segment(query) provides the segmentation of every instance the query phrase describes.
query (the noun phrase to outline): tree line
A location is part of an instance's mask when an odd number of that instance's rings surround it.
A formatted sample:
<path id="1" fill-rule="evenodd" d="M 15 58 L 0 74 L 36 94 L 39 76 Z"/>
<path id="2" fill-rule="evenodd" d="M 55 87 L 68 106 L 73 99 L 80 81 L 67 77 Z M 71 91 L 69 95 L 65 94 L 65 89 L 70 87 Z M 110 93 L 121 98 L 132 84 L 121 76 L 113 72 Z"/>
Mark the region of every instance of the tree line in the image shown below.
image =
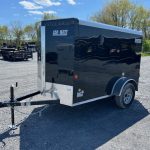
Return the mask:
<path id="1" fill-rule="evenodd" d="M 142 31 L 145 39 L 144 44 L 146 44 L 147 49 L 150 49 L 150 10 L 138 5 L 134 3 L 129 0 L 112 0 L 100 10 L 91 16 L 90 19 L 91 20 L 108 24 L 118 26 L 125 28 L 130 28 L 130 29 Z M 30 25 L 26 25 L 24 28 L 19 22 L 13 22 L 9 27 L 5 26 L 0 26 L 0 45 L 2 45 L 2 43 L 6 42 L 10 44 L 14 41 L 18 47 L 22 42 L 27 40 L 36 42 L 38 37 L 38 31 L 40 23 L 40 21 Z M 42 16 L 41 20 L 53 19 L 60 18 L 60 17 L 53 15 L 51 15 L 46 13 Z"/>
<path id="2" fill-rule="evenodd" d="M 138 6 L 140 5 L 134 3 L 129 0 L 112 0 L 104 7 L 93 15 L 92 15 L 90 19 L 97 22 L 101 22 L 104 23 L 121 27 L 125 28 L 129 28 L 135 30 L 142 31 L 143 33 L 144 38 L 143 41 L 143 52 L 147 52 L 150 53 L 150 9 L 147 9 L 142 6 Z"/>
<path id="3" fill-rule="evenodd" d="M 95 13 L 95 14 L 91 16 L 91 20 L 108 24 L 122 27 L 127 28 L 139 30 L 143 32 L 144 38 L 148 39 L 149 37 L 150 39 L 150 10 L 131 2 L 130 0 L 113 0 L 109 3 L 99 11 Z"/>
<path id="4" fill-rule="evenodd" d="M 7 43 L 7 45 L 15 45 L 16 47 L 20 47 L 21 44 L 28 41 L 29 42 L 35 42 L 35 44 L 38 40 L 39 27 L 40 25 L 41 20 L 55 19 L 58 18 L 57 16 L 46 13 L 42 16 L 42 17 L 40 21 L 33 23 L 35 24 L 30 24 L 23 27 L 21 23 L 19 21 L 15 21 L 11 23 L 9 27 L 4 25 L 2 26 L 0 26 L 0 46 L 4 45 L 3 44 L 3 43 Z"/>

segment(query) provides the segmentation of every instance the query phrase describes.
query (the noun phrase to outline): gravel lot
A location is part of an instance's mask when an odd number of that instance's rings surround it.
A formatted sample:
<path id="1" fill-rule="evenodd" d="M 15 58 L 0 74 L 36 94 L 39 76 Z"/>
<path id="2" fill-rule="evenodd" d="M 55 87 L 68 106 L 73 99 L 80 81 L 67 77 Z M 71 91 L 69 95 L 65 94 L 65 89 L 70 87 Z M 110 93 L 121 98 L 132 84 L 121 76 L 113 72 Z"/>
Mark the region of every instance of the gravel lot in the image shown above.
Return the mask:
<path id="1" fill-rule="evenodd" d="M 125 110 L 121 110 L 116 107 L 112 100 L 104 100 L 72 108 L 60 105 L 51 106 L 44 110 L 41 117 L 38 115 L 32 115 L 30 114 L 36 112 L 45 106 L 19 107 L 16 109 L 27 114 L 20 113 L 15 111 L 15 117 L 18 127 L 14 135 L 10 135 L 10 130 L 7 128 L 10 123 L 10 108 L 0 109 L 0 150 L 38 150 L 94 150 L 92 149 L 114 150 L 118 149 L 123 150 L 150 150 L 150 76 L 150 57 L 143 57 L 142 59 L 140 83 L 139 88 L 139 92 L 136 93 L 136 100 L 130 108 Z M 37 79 L 36 77 L 37 73 L 36 54 L 34 54 L 34 59 L 29 61 L 19 62 L 9 62 L 0 60 L 0 99 L 4 100 L 9 98 L 9 86 L 17 82 L 19 83 L 19 87 L 15 91 L 16 95 L 19 96 L 35 91 L 37 86 L 36 83 Z M 38 96 L 33 99 L 48 99 L 48 97 L 44 97 Z"/>

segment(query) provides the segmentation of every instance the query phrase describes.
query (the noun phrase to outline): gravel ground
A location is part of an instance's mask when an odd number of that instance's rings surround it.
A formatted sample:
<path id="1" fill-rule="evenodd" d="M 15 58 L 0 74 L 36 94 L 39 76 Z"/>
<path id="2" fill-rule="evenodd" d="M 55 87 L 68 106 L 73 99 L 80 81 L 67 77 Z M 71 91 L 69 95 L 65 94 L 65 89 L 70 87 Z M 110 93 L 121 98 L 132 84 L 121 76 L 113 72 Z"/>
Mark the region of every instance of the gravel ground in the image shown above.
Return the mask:
<path id="1" fill-rule="evenodd" d="M 142 59 L 140 83 L 139 88 L 139 92 L 136 93 L 136 100 L 130 108 L 125 110 L 121 110 L 116 107 L 112 100 L 104 100 L 72 108 L 60 105 L 51 106 L 45 109 L 41 115 L 30 115 L 34 113 L 45 107 L 43 106 L 17 107 L 15 113 L 15 120 L 18 126 L 18 127 L 13 136 L 7 126 L 10 124 L 10 108 L 0 109 L 0 150 L 38 150 L 94 150 L 92 149 L 114 150 L 118 149 L 123 150 L 150 150 L 150 94 L 150 70 L 149 66 L 150 62 L 150 57 L 143 57 Z M 9 62 L 0 60 L 0 99 L 5 100 L 9 98 L 9 86 L 17 82 L 19 83 L 19 87 L 15 89 L 16 96 L 20 96 L 35 91 L 37 86 L 36 83 L 37 79 L 36 77 L 37 73 L 36 54 L 34 54 L 34 59 L 29 61 L 19 62 Z M 33 99 L 48 99 L 48 97 L 37 96 Z M 20 114 L 18 111 L 24 112 Z"/>

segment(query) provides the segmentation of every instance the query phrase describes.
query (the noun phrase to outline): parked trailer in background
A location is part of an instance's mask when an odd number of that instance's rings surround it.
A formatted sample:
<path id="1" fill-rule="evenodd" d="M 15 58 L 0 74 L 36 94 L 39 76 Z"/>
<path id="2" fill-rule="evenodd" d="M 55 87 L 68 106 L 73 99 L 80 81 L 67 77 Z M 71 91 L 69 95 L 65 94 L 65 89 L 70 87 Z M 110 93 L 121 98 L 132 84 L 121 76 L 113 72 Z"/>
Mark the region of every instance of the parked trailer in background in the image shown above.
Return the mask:
<path id="1" fill-rule="evenodd" d="M 28 59 L 33 57 L 33 56 L 32 52 L 31 52 L 24 48 L 18 50 L 15 48 L 2 48 L 1 51 L 2 56 L 4 60 L 14 61 L 19 60 L 28 60 Z"/>
<path id="2" fill-rule="evenodd" d="M 36 52 L 36 43 L 34 42 L 28 42 L 27 47 L 28 50 L 32 52 Z"/>

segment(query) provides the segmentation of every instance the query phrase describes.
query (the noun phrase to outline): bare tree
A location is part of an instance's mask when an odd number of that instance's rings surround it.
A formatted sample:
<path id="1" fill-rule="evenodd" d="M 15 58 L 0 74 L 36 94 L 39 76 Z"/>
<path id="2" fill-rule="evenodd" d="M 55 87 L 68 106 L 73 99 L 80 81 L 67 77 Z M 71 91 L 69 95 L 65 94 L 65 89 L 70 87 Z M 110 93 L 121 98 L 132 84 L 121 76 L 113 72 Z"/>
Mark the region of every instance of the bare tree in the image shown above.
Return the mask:
<path id="1" fill-rule="evenodd" d="M 10 45 L 12 45 L 14 39 L 12 31 L 9 27 L 8 29 L 8 33 L 7 38 L 8 36 L 7 43 Z"/>
<path id="2" fill-rule="evenodd" d="M 36 33 L 35 26 L 33 25 L 28 25 L 24 28 L 24 32 L 28 40 L 33 41 L 37 40 L 36 39 Z"/>
<path id="3" fill-rule="evenodd" d="M 39 40 L 40 36 L 40 31 L 39 33 L 40 27 L 40 21 L 39 21 L 35 23 L 34 26 L 35 35 L 36 41 L 35 39 L 36 43 L 39 43 L 40 39 Z M 42 20 L 47 20 L 58 19 L 59 17 L 53 14 L 45 13 L 44 13 L 41 19 Z"/>
<path id="4" fill-rule="evenodd" d="M 23 40 L 24 33 L 24 29 L 22 27 L 21 23 L 16 21 L 12 23 L 11 26 L 12 33 L 13 35 L 14 40 L 15 38 L 16 47 L 20 47 L 21 43 L 22 38 Z"/>
<path id="5" fill-rule="evenodd" d="M 48 13 L 44 13 L 42 17 L 42 20 L 47 20 L 58 19 L 59 17 L 53 14 Z"/>

